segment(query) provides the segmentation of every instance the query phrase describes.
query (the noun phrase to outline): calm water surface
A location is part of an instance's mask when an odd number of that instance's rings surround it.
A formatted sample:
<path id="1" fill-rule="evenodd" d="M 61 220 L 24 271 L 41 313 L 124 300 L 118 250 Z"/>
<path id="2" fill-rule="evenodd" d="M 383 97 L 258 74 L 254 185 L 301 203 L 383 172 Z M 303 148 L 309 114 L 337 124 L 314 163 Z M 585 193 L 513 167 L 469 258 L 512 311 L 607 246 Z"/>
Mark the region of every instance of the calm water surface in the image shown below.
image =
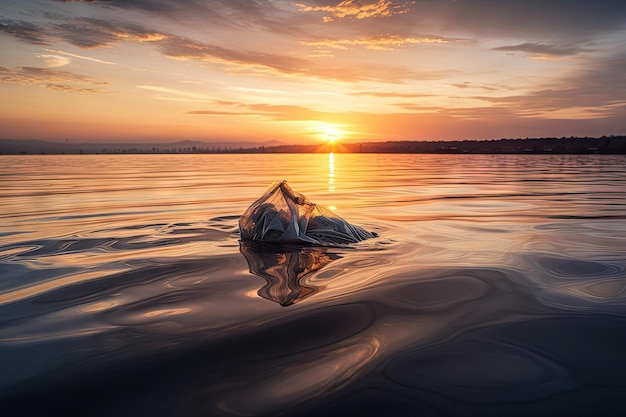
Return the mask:
<path id="1" fill-rule="evenodd" d="M 626 398 L 626 156 L 336 155 L 276 155 L 0 156 L 0 407 L 4 415 L 175 416 L 359 415 L 428 416 L 560 416 L 623 415 Z M 274 180 L 283 180 L 315 202 L 331 208 L 340 216 L 380 235 L 355 246 L 334 248 L 253 248 L 239 244 L 238 217 Z"/>

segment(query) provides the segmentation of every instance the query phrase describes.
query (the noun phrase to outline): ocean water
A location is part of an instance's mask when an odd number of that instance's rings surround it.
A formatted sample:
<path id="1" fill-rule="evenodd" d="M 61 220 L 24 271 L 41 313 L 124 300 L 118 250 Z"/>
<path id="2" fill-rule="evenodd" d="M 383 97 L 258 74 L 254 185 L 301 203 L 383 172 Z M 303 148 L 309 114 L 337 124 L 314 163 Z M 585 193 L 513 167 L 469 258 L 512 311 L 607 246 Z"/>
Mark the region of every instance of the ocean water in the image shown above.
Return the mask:
<path id="1" fill-rule="evenodd" d="M 626 156 L 617 156 L 316 154 L 312 155 L 138 155 L 0 156 L 0 408 L 2 415 L 167 416 L 596 416 L 623 415 L 626 405 Z M 239 243 L 238 217 L 273 181 L 286 179 L 293 189 L 379 236 L 349 247 L 285 247 L 253 248 Z"/>

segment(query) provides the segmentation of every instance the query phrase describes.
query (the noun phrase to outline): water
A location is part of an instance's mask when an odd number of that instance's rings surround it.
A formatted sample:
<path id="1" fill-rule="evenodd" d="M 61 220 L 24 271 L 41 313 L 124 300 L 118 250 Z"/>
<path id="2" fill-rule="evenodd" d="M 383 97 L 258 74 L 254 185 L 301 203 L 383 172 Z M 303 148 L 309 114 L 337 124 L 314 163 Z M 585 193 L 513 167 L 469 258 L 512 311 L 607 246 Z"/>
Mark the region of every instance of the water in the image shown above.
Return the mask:
<path id="1" fill-rule="evenodd" d="M 0 156 L 0 405 L 4 415 L 181 416 L 289 415 L 498 416 L 548 415 L 553 416 L 622 415 L 626 400 L 626 157 L 618 156 L 316 155 L 170 155 Z M 379 237 L 345 248 L 270 248 L 262 252 L 238 243 L 237 217 L 274 181 L 282 179 L 316 203 L 330 207 L 347 220 L 377 233 Z"/>

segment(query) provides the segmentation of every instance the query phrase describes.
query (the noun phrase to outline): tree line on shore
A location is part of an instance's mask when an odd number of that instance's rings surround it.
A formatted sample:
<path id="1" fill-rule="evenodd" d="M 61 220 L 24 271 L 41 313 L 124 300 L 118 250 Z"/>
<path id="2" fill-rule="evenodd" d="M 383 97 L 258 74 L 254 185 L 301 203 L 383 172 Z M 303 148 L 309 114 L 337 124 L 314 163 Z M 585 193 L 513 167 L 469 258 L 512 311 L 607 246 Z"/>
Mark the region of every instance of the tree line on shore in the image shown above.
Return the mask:
<path id="1" fill-rule="evenodd" d="M 422 153 L 445 154 L 626 154 L 626 136 L 606 136 L 598 138 L 585 137 L 551 138 L 504 139 L 490 140 L 434 141 L 395 141 L 356 143 L 316 145 L 288 145 L 265 148 L 258 148 L 245 150 L 249 152 L 282 153 L 332 152 L 359 153 Z"/>
<path id="2" fill-rule="evenodd" d="M 206 142 L 192 142 L 188 141 L 165 144 L 104 145 L 93 143 L 72 144 L 38 141 L 0 140 L 0 154 L 174 154 L 188 154 L 255 153 L 412 153 L 453 154 L 626 154 L 626 136 L 604 136 L 599 138 L 587 137 L 538 138 L 481 140 L 435 141 L 386 141 L 376 142 L 293 145 L 280 144 L 276 145 L 242 146 L 235 143 L 231 145 Z"/>

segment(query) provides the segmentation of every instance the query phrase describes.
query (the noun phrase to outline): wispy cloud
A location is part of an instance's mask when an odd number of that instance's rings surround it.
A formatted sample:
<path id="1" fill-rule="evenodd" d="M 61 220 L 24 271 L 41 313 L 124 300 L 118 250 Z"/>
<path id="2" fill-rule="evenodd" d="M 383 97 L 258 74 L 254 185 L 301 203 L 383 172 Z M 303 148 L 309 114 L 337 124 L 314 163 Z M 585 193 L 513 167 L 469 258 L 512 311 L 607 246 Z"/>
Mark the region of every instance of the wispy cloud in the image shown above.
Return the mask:
<path id="1" fill-rule="evenodd" d="M 344 65 L 305 57 L 301 54 L 282 54 L 256 48 L 248 49 L 237 48 L 219 44 L 200 41 L 162 31 L 153 30 L 149 26 L 109 19 L 99 19 L 82 17 L 51 25 L 38 33 L 50 40 L 60 39 L 80 48 L 88 50 L 113 46 L 123 42 L 145 42 L 157 48 L 163 55 L 176 60 L 209 61 L 225 63 L 232 66 L 245 67 L 252 71 L 271 72 L 290 75 L 348 82 L 365 81 L 377 81 L 393 83 L 400 83 L 410 80 L 439 79 L 443 73 L 430 71 L 419 71 L 399 65 L 383 63 L 364 66 L 358 64 Z M 382 49 L 414 44 L 421 42 L 445 42 L 436 38 L 402 38 L 391 36 L 367 39 L 362 41 L 352 41 L 353 45 L 367 46 L 371 49 Z M 334 47 L 347 47 L 348 41 L 339 41 Z M 111 64 L 113 62 L 91 59 L 96 62 Z M 83 55 L 74 54 L 77 58 L 90 60 Z M 72 55 L 65 52 L 66 57 Z"/>
<path id="2" fill-rule="evenodd" d="M 576 55 L 584 52 L 588 52 L 591 50 L 578 45 L 566 44 L 534 43 L 528 42 L 528 43 L 492 48 L 493 51 L 516 52 L 523 52 L 535 57 L 560 57 Z"/>
<path id="3" fill-rule="evenodd" d="M 506 87 L 502 86 L 496 87 L 488 85 L 472 83 L 470 82 L 464 82 L 462 83 L 455 83 L 449 84 L 452 86 L 456 88 L 464 90 L 469 89 L 477 89 L 490 92 L 494 92 L 499 91 L 502 89 L 506 89 Z"/>
<path id="4" fill-rule="evenodd" d="M 159 93 L 155 98 L 164 100 L 192 102 L 211 102 L 215 99 L 212 96 L 202 93 L 183 90 L 165 87 L 149 85 L 139 85 L 138 88 Z"/>
<path id="5" fill-rule="evenodd" d="M 325 121 L 329 122 L 335 119 L 339 113 L 316 111 L 304 106 L 290 105 L 277 105 L 262 103 L 248 104 L 236 102 L 231 102 L 221 103 L 216 100 L 215 105 L 238 109 L 239 110 L 194 110 L 187 113 L 193 115 L 222 116 L 226 115 L 237 116 L 259 116 L 267 118 L 274 121 Z"/>
<path id="6" fill-rule="evenodd" d="M 288 25 L 282 22 L 277 21 L 277 17 L 283 13 L 283 9 L 276 7 L 273 0 L 205 0 L 201 1 L 193 0 L 55 0 L 64 3 L 92 3 L 94 8 L 112 8 L 142 12 L 175 21 L 196 21 L 213 28 L 241 28 L 253 26 L 260 26 L 278 32 L 286 32 Z"/>
<path id="7" fill-rule="evenodd" d="M 301 41 L 302 44 L 314 47 L 323 47 L 346 50 L 351 47 L 363 47 L 372 50 L 393 50 L 398 48 L 423 44 L 444 44 L 449 42 L 441 37 L 422 36 L 418 37 L 404 37 L 396 35 L 387 35 L 370 37 L 362 39 L 327 39 L 315 41 Z"/>
<path id="8" fill-rule="evenodd" d="M 114 20 L 100 19 L 85 17 L 69 19 L 60 23 L 51 23 L 47 25 L 36 25 L 28 22 L 16 21 L 0 21 L 0 31 L 27 42 L 38 45 L 49 45 L 57 38 L 83 49 L 91 49 L 103 47 L 109 47 L 121 42 L 150 42 L 162 40 L 168 37 L 167 33 L 152 30 L 142 25 Z"/>
<path id="9" fill-rule="evenodd" d="M 66 57 L 58 55 L 46 54 L 38 54 L 37 57 L 45 60 L 45 63 L 48 68 L 60 67 L 68 65 L 71 61 Z"/>
<path id="10" fill-rule="evenodd" d="M 626 52 L 602 62 L 588 64 L 586 68 L 552 83 L 552 85 L 542 85 L 530 93 L 505 96 L 489 97 L 481 96 L 476 98 L 492 103 L 498 107 L 509 109 L 513 113 L 525 117 L 554 118 L 556 114 L 563 118 L 575 119 L 584 114 L 588 116 L 593 115 L 597 117 L 611 117 L 622 111 L 626 103 L 626 97 L 623 92 L 626 85 L 626 74 L 623 69 L 626 68 Z M 586 109 L 583 113 L 580 109 Z"/>
<path id="11" fill-rule="evenodd" d="M 0 21 L 0 31 L 13 36 L 19 39 L 33 44 L 44 45 L 48 44 L 44 30 L 39 26 L 33 23 L 19 20 L 8 20 L 4 19 Z"/>
<path id="12" fill-rule="evenodd" d="M 67 23 L 56 24 L 51 31 L 51 35 L 64 40 L 72 44 L 81 48 L 88 49 L 111 46 L 122 41 L 149 42 L 165 39 L 168 35 L 151 30 L 141 25 L 109 20 L 89 18 L 84 17 L 75 19 Z"/>
<path id="13" fill-rule="evenodd" d="M 174 59 L 193 60 L 219 61 L 252 68 L 267 69 L 285 74 L 351 82 L 362 80 L 382 81 L 393 83 L 401 83 L 406 80 L 413 79 L 437 79 L 442 77 L 443 73 L 433 72 L 420 72 L 404 67 L 384 64 L 370 65 L 366 67 L 352 66 L 339 67 L 316 62 L 295 56 L 231 49 L 216 45 L 200 42 L 182 37 L 171 36 L 156 43 L 164 55 Z"/>
<path id="14" fill-rule="evenodd" d="M 157 13 L 164 13 L 176 11 L 175 2 L 167 0 L 56 0 L 54 1 L 65 3 L 70 3 L 74 2 L 79 3 L 92 3 L 98 5 L 108 5 L 128 9 L 134 9 Z M 190 3 L 184 0 L 183 0 L 178 3 Z"/>
<path id="15" fill-rule="evenodd" d="M 387 91 L 366 91 L 353 93 L 350 95 L 357 96 L 368 96 L 384 98 L 415 98 L 432 97 L 432 94 L 414 93 L 399 92 Z"/>
<path id="16" fill-rule="evenodd" d="M 358 19 L 364 19 L 376 17 L 386 17 L 398 14 L 402 14 L 407 12 L 408 6 L 411 2 L 405 2 L 397 4 L 389 0 L 379 0 L 374 2 L 370 2 L 354 0 L 345 0 L 333 5 L 327 5 L 313 6 L 303 3 L 294 3 L 299 7 L 301 12 L 321 12 L 325 15 L 322 21 L 329 22 L 346 17 Z"/>
<path id="17" fill-rule="evenodd" d="M 170 36 L 158 42 L 157 44 L 163 54 L 171 58 L 189 60 L 217 60 L 241 65 L 265 67 L 286 73 L 301 73 L 308 64 L 306 60 L 298 57 L 260 52 L 248 51 L 232 49 L 213 44 L 205 43 L 178 36 Z"/>
<path id="18" fill-rule="evenodd" d="M 60 50 L 50 49 L 46 49 L 47 52 L 51 52 L 52 53 L 66 56 L 72 58 L 94 62 L 107 65 L 118 65 L 114 62 L 108 61 L 95 58 L 83 55 L 81 55 Z"/>
<path id="19" fill-rule="evenodd" d="M 64 84 L 57 84 L 47 83 L 41 85 L 41 87 L 61 92 L 83 94 L 88 94 L 103 93 L 107 91 L 103 89 L 86 88 L 80 87 Z"/>
<path id="20" fill-rule="evenodd" d="M 66 92 L 86 94 L 101 93 L 106 92 L 104 88 L 94 87 L 108 84 L 73 72 L 67 71 L 52 70 L 47 68 L 31 67 L 8 67 L 0 66 L 0 82 L 24 85 L 37 85 L 43 88 Z"/>
<path id="21" fill-rule="evenodd" d="M 315 111 L 307 107 L 294 105 L 282 105 L 260 104 L 254 104 L 247 106 L 252 110 L 268 116 L 273 120 L 280 121 L 299 121 L 316 120 L 325 121 L 328 119 L 328 115 L 333 113 Z"/>
<path id="22" fill-rule="evenodd" d="M 263 115 L 259 113 L 247 112 L 239 112 L 227 111 L 205 110 L 198 110 L 194 111 L 190 111 L 186 114 L 197 115 L 222 116 L 256 116 Z"/>

